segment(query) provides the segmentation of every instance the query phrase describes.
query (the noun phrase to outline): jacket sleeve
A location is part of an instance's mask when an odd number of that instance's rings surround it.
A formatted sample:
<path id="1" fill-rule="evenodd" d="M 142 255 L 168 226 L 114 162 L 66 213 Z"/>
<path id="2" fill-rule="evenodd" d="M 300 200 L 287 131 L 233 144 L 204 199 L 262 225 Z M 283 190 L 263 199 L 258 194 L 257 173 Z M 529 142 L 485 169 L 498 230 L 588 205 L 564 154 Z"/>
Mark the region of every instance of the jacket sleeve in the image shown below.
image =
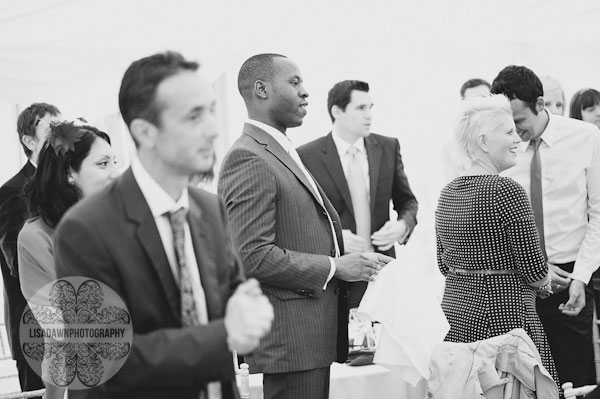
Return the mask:
<path id="1" fill-rule="evenodd" d="M 278 196 L 283 194 L 278 192 L 277 182 L 265 161 L 258 155 L 251 152 L 238 149 L 230 152 L 224 161 L 219 179 L 219 195 L 224 199 L 227 210 L 228 222 L 235 246 L 239 251 L 248 277 L 254 277 L 261 282 L 276 287 L 294 291 L 307 290 L 317 295 L 321 292 L 329 274 L 331 267 L 328 256 L 301 252 L 279 247 L 276 243 L 276 213 L 283 211 L 277 207 Z M 308 230 L 313 227 L 309 222 L 301 227 Z M 292 230 L 299 226 L 290 226 L 290 235 Z"/>
<path id="2" fill-rule="evenodd" d="M 395 143 L 394 168 L 394 177 L 392 191 L 392 197 L 394 209 L 398 214 L 398 218 L 405 220 L 409 231 L 408 239 L 417 223 L 417 219 L 418 203 L 410 187 L 407 176 L 404 171 L 404 167 L 401 154 L 399 141 L 396 138 Z"/>

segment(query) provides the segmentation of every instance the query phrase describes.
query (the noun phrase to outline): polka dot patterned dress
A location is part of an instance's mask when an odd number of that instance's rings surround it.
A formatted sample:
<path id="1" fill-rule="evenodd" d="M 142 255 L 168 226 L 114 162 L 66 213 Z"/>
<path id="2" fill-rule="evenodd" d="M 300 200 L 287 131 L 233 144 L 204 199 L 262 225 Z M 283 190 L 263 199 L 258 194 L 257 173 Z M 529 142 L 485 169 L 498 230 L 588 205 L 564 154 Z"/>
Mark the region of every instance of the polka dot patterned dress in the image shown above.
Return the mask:
<path id="1" fill-rule="evenodd" d="M 458 176 L 442 190 L 435 216 L 438 266 L 446 278 L 442 307 L 451 328 L 444 340 L 454 342 L 472 342 L 503 334 L 515 328 L 523 328 L 535 344 L 541 356 L 543 364 L 558 383 L 558 379 L 544 330 L 536 312 L 534 290 L 526 284 L 543 279 L 548 271 L 540 246 L 532 210 L 524 189 L 512 179 L 495 175 Z M 518 273 L 489 275 L 454 272 L 450 268 L 477 270 L 518 270 Z"/>

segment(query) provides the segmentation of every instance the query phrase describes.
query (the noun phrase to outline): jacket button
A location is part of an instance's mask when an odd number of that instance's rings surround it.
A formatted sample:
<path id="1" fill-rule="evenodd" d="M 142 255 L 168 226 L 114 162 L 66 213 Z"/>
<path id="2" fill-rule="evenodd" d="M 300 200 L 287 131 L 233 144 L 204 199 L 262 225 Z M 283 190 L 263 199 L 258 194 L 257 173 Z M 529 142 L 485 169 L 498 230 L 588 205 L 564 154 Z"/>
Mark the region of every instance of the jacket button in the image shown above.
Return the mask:
<path id="1" fill-rule="evenodd" d="M 335 257 L 336 256 L 336 252 L 335 249 L 332 249 L 331 252 L 331 257 Z"/>
<path id="2" fill-rule="evenodd" d="M 335 288 L 334 293 L 336 294 L 334 295 L 339 295 L 340 291 L 340 289 L 339 288 Z"/>

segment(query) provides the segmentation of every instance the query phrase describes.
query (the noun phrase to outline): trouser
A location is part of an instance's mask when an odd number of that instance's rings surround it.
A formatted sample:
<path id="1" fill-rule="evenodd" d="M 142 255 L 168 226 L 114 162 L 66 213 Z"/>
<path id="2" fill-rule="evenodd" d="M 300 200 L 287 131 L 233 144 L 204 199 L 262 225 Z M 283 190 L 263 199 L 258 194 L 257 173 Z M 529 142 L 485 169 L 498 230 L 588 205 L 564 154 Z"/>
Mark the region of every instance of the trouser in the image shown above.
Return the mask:
<path id="1" fill-rule="evenodd" d="M 593 319 L 594 297 L 592 289 L 588 286 L 585 290 L 586 305 L 579 315 L 573 317 L 562 314 L 558 307 L 561 303 L 566 303 L 569 298 L 569 289 L 554 294 L 547 298 L 537 300 L 537 311 L 546 333 L 561 385 L 566 382 L 572 382 L 574 387 L 595 384 L 595 370 L 593 350 Z M 574 261 L 558 266 L 568 272 L 572 272 Z"/>
<path id="2" fill-rule="evenodd" d="M 44 385 L 39 375 L 33 370 L 25 359 L 16 359 L 16 363 L 20 385 L 23 392 L 38 390 L 44 388 Z"/>
<path id="3" fill-rule="evenodd" d="M 263 389 L 264 399 L 329 399 L 330 373 L 330 367 L 316 369 L 284 373 L 265 373 L 263 376 Z"/>

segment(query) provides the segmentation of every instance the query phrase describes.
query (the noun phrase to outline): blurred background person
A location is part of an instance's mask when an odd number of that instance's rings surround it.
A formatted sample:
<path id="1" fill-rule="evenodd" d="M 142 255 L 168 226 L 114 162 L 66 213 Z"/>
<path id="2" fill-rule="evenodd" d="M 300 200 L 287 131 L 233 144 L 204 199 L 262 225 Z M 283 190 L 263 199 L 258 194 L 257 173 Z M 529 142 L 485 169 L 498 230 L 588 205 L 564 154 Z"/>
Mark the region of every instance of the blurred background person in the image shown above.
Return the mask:
<path id="1" fill-rule="evenodd" d="M 552 114 L 559 115 L 564 115 L 565 105 L 565 98 L 564 91 L 561 84 L 557 80 L 550 76 L 541 76 L 540 79 L 542 83 L 544 96 L 543 94 L 545 108 L 546 107 Z"/>
<path id="2" fill-rule="evenodd" d="M 536 294 L 547 296 L 550 292 L 550 281 L 547 264 L 542 253 L 531 207 L 524 189 L 512 179 L 498 176 L 500 172 L 515 165 L 517 153 L 521 140 L 516 132 L 508 100 L 502 95 L 468 99 L 462 105 L 461 117 L 455 129 L 456 139 L 461 152 L 470 164 L 463 174 L 449 183 L 441 192 L 435 216 L 438 267 L 446 279 L 442 308 L 451 326 L 445 341 L 468 343 L 504 334 L 515 328 L 523 328 L 534 342 L 541 356 L 543 364 L 558 384 L 558 378 L 543 327 L 536 312 Z"/>
<path id="3" fill-rule="evenodd" d="M 479 78 L 476 78 L 467 80 L 461 87 L 460 94 L 462 99 L 473 97 L 485 96 L 489 95 L 491 86 L 487 81 Z"/>
<path id="4" fill-rule="evenodd" d="M 31 218 L 24 225 L 18 236 L 17 245 L 19 264 L 19 275 L 22 293 L 31 306 L 33 297 L 43 286 L 57 279 L 54 265 L 53 236 L 54 230 L 64 213 L 81 198 L 88 196 L 102 189 L 117 176 L 115 156 L 110 145 L 109 135 L 91 126 L 75 126 L 71 121 L 50 125 L 50 133 L 39 155 L 37 169 L 30 182 L 26 185 L 25 192 Z M 50 376 L 42 371 L 46 388 L 45 398 L 63 398 L 65 388 L 59 387 L 49 380 Z"/>
<path id="5" fill-rule="evenodd" d="M 587 89 L 582 89 L 575 93 L 571 100 L 570 109 L 570 117 L 594 124 L 600 128 L 600 92 L 594 89 L 589 88 Z M 597 269 L 592 276 L 592 287 L 594 292 L 594 296 L 596 309 L 596 315 L 600 314 L 600 269 Z"/>
<path id="6" fill-rule="evenodd" d="M 40 153 L 37 170 L 31 181 L 26 187 L 25 192 L 31 218 L 25 223 L 19 234 L 17 243 L 19 262 L 19 276 L 24 297 L 28 300 L 43 286 L 56 279 L 54 263 L 52 238 L 55 228 L 66 211 L 80 199 L 101 190 L 117 176 L 116 159 L 107 134 L 91 126 L 77 126 L 70 121 L 51 125 L 51 132 Z"/>
<path id="7" fill-rule="evenodd" d="M 4 317 L 8 341 L 12 356 L 16 363 L 21 389 L 25 391 L 31 391 L 43 388 L 43 384 L 38 374 L 33 371 L 25 359 L 21 347 L 19 332 L 20 320 L 26 307 L 27 303 L 22 294 L 19 281 L 17 247 L 17 237 L 27 217 L 27 211 L 23 195 L 23 188 L 28 178 L 34 174 L 38 160 L 38 156 L 49 130 L 50 123 L 61 118 L 60 110 L 55 106 L 45 103 L 34 103 L 20 113 L 17 120 L 17 129 L 19 140 L 28 159 L 26 163 L 19 172 L 4 184 L 0 189 L 0 262 L 4 287 Z"/>
<path id="8" fill-rule="evenodd" d="M 594 89 L 588 88 L 580 90 L 573 95 L 570 105 L 570 117 L 576 119 L 595 124 L 596 126 L 600 127 L 600 92 Z"/>
<path id="9" fill-rule="evenodd" d="M 369 93 L 369 83 L 356 80 L 346 80 L 335 84 L 328 94 L 328 111 L 333 125 L 330 133 L 298 148 L 298 152 L 303 163 L 315 178 L 335 208 L 341 219 L 345 253 L 356 253 L 373 250 L 395 258 L 395 242 L 403 245 L 407 243 L 417 223 L 418 203 L 412 191 L 404 168 L 398 139 L 377 134 L 371 132 L 373 102 Z M 368 285 L 365 281 L 349 283 L 349 308 L 358 307 Z M 390 203 L 392 203 L 398 217 L 390 219 Z"/>

